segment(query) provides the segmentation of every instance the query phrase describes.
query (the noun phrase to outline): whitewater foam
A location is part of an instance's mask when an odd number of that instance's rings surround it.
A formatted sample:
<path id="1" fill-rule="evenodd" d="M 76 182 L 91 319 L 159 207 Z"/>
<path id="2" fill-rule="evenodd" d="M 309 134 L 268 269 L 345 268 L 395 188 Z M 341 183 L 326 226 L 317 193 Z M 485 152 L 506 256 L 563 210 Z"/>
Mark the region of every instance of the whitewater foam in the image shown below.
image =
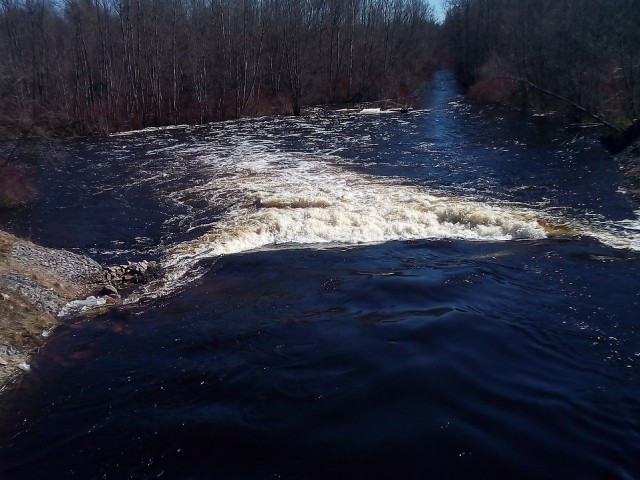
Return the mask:
<path id="1" fill-rule="evenodd" d="M 180 194 L 205 196 L 211 202 L 233 199 L 233 203 L 221 220 L 212 225 L 206 233 L 195 239 L 170 248 L 163 265 L 171 274 L 170 283 L 183 282 L 194 275 L 196 264 L 203 259 L 267 248 L 297 248 L 314 245 L 333 246 L 373 244 L 390 241 L 451 238 L 456 239 L 494 241 L 545 238 L 545 228 L 530 211 L 504 206 L 495 206 L 445 195 L 436 195 L 420 187 L 403 184 L 401 179 L 375 177 L 352 171 L 340 164 L 340 159 L 317 158 L 310 154 L 272 153 L 256 150 L 255 145 L 240 144 L 232 156 L 225 158 L 202 158 L 214 168 L 209 184 L 196 186 Z"/>
<path id="2" fill-rule="evenodd" d="M 379 158 L 350 160 L 336 154 L 346 148 L 355 148 L 367 155 L 367 148 L 383 138 L 353 127 L 360 125 L 354 116 L 341 116 L 341 123 L 336 123 L 336 115 L 320 116 L 312 122 L 308 119 L 279 119 L 225 122 L 199 130 L 198 136 L 185 143 L 178 136 L 157 138 L 151 131 L 138 139 L 145 148 L 145 158 L 139 158 L 141 177 L 163 193 L 163 200 L 178 205 L 180 212 L 167 221 L 166 230 L 187 234 L 189 240 L 174 244 L 165 251 L 163 264 L 168 274 L 163 291 L 171 290 L 200 275 L 199 262 L 204 259 L 262 249 L 317 248 L 422 239 L 455 239 L 475 241 L 502 241 L 543 238 L 547 236 L 590 236 L 612 247 L 640 250 L 639 222 L 632 220 L 613 223 L 591 218 L 578 219 L 562 207 L 547 201 L 532 205 L 486 201 L 476 189 L 455 188 L 457 194 L 428 189 L 406 179 L 371 175 L 354 170 L 370 164 L 374 166 L 383 164 Z M 173 178 L 180 180 L 195 178 L 191 183 L 183 181 L 171 186 Z M 282 129 L 287 131 L 286 142 L 277 135 Z M 371 117 L 366 124 L 383 121 Z M 345 136 L 335 134 L 336 124 Z"/>

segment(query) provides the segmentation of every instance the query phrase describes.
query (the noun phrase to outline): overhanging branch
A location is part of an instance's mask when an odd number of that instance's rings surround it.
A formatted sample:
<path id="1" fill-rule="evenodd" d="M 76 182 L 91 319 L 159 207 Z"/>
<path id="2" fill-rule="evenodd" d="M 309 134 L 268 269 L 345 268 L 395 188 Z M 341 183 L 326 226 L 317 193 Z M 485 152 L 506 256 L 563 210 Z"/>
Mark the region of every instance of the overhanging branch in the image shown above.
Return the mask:
<path id="1" fill-rule="evenodd" d="M 610 128 L 617 132 L 622 133 L 623 129 L 620 127 L 611 123 L 600 116 L 592 112 L 587 109 L 563 96 L 539 86 L 527 79 L 518 77 L 506 76 L 500 76 L 496 78 L 501 78 L 525 84 L 529 86 L 535 90 L 552 97 L 564 102 L 568 104 L 592 118 L 601 124 Z"/>

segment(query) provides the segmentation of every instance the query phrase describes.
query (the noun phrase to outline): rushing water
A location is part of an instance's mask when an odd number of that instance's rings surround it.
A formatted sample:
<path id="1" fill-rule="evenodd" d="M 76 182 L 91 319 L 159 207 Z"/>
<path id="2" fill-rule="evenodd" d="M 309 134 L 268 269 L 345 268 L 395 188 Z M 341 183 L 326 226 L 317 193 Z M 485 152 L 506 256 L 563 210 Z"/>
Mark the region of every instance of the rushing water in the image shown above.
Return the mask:
<path id="1" fill-rule="evenodd" d="M 640 479 L 640 333 L 638 329 L 640 221 L 620 183 L 617 165 L 598 145 L 562 129 L 548 119 L 471 105 L 462 98 L 450 74 L 442 71 L 423 95 L 424 108 L 410 114 L 314 110 L 302 118 L 265 118 L 128 133 L 71 145 L 72 157 L 48 172 L 40 202 L 28 212 L 3 220 L 13 230 L 47 245 L 84 251 L 105 264 L 150 257 L 161 260 L 168 274 L 131 303 L 89 321 L 67 321 L 35 359 L 32 371 L 1 400 L 0 478 L 157 478 L 527 478 Z"/>

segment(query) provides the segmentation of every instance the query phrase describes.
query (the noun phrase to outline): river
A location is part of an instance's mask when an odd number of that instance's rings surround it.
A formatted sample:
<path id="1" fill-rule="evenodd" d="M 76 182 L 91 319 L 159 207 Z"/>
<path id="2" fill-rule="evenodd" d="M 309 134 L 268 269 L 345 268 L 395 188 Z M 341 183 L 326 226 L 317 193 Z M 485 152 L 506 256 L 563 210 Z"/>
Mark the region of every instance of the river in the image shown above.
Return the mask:
<path id="1" fill-rule="evenodd" d="M 618 166 L 598 143 L 545 117 L 473 104 L 464 99 L 450 72 L 439 72 L 422 94 L 422 108 L 406 113 L 313 108 L 301 118 L 261 118 L 133 132 L 70 143 L 67 161 L 49 167 L 39 201 L 29 210 L 1 219 L 9 229 L 48 246 L 72 249 L 107 264 L 146 258 L 160 260 L 167 274 L 130 303 L 90 320 L 65 322 L 34 359 L 31 372 L 3 398 L 0 408 L 0 479 L 284 478 L 289 479 L 483 478 L 640 479 L 640 212 L 621 188 Z"/>

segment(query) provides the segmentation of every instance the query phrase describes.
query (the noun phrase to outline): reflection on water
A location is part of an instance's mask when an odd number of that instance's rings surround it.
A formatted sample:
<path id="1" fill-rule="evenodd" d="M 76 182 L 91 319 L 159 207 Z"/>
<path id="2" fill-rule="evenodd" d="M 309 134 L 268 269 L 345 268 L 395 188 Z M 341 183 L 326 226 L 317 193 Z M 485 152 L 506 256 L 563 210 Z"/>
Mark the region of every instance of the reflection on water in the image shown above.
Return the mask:
<path id="1" fill-rule="evenodd" d="M 40 204 L 11 226 L 51 245 L 81 248 L 106 261 L 152 256 L 164 262 L 172 276 L 154 298 L 60 328 L 16 389 L 4 396 L 1 407 L 0 478 L 51 478 L 636 478 L 640 473 L 640 404 L 637 385 L 640 348 L 636 320 L 640 299 L 637 222 L 633 206 L 619 189 L 616 165 L 593 144 L 549 127 L 543 132 L 528 119 L 500 109 L 481 109 L 464 101 L 448 73 L 442 73 L 425 94 L 425 109 L 404 115 L 312 111 L 308 117 L 245 120 L 212 125 L 133 133 L 78 144 L 76 160 L 53 172 Z"/>

